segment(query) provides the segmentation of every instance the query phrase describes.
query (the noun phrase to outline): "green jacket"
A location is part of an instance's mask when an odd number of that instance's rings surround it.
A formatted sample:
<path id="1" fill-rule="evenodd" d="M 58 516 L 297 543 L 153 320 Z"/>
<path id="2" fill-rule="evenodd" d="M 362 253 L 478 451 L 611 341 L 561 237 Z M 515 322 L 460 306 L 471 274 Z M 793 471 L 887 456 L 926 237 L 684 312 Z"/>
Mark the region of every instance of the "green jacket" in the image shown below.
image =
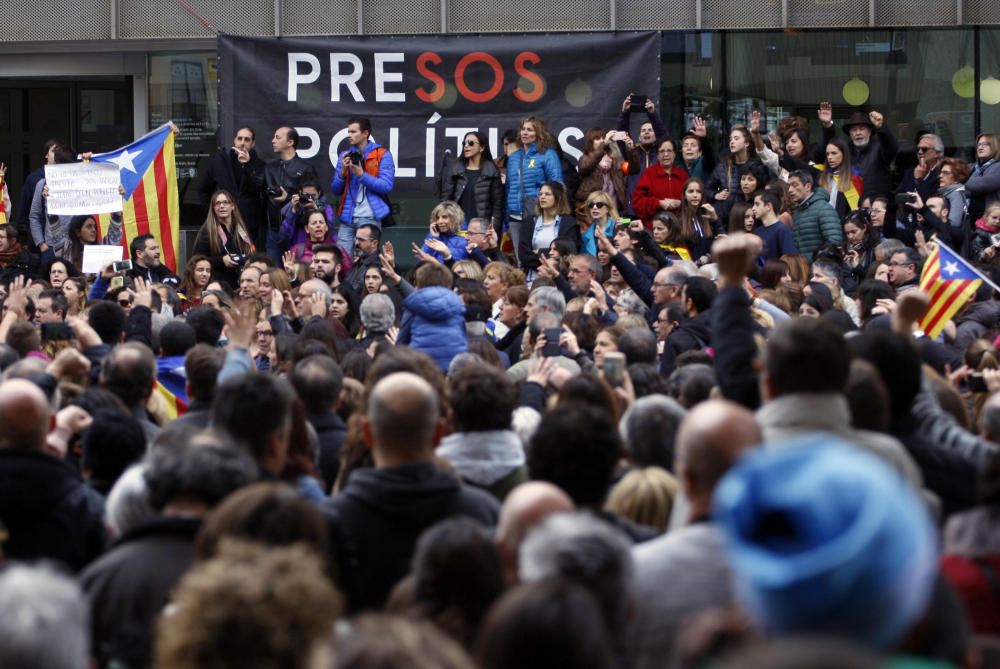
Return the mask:
<path id="1" fill-rule="evenodd" d="M 811 261 L 815 249 L 826 243 L 842 244 L 844 240 L 842 225 L 836 211 L 829 203 L 827 193 L 822 189 L 817 189 L 810 197 L 796 208 L 793 217 L 794 223 L 793 234 L 796 245 L 800 253 Z"/>

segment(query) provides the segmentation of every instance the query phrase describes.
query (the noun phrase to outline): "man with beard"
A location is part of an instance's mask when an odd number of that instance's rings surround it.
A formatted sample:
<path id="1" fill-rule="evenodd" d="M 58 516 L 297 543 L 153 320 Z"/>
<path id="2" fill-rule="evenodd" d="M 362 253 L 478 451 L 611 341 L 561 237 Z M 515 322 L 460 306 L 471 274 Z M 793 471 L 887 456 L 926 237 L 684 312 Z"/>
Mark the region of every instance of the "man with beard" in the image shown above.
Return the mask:
<path id="1" fill-rule="evenodd" d="M 644 107 L 649 119 L 641 125 L 638 136 L 639 141 L 631 146 L 631 139 L 626 142 L 622 142 L 622 151 L 629 165 L 628 189 L 629 203 L 634 189 L 643 171 L 657 162 L 657 139 L 669 136 L 669 132 L 655 108 L 654 102 L 647 96 Z M 633 94 L 630 93 L 623 102 L 622 109 L 618 119 L 617 130 L 626 133 L 630 133 L 630 120 Z"/>
<path id="2" fill-rule="evenodd" d="M 237 130 L 231 147 L 220 149 L 211 159 L 203 175 L 199 190 L 206 207 L 213 193 L 220 190 L 228 191 L 236 200 L 236 205 L 252 238 L 256 240 L 264 220 L 264 162 L 257 154 L 255 148 L 255 133 L 250 127 L 242 127 Z"/>
<path id="3" fill-rule="evenodd" d="M 857 110 L 843 126 L 844 132 L 850 137 L 851 165 L 862 177 L 865 195 L 876 196 L 892 193 L 891 172 L 891 165 L 898 151 L 898 144 L 883 115 L 875 110 L 866 114 Z M 832 107 L 829 102 L 821 102 L 818 115 L 823 127 L 823 145 L 824 149 L 836 133 L 832 118 Z"/>

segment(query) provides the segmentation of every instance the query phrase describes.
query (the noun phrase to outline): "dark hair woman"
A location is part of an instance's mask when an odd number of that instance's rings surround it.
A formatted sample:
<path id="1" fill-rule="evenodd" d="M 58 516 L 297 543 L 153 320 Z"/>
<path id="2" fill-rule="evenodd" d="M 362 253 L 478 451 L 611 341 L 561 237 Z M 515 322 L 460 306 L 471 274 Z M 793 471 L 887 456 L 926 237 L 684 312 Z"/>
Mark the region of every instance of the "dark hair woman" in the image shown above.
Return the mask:
<path id="1" fill-rule="evenodd" d="M 827 192 L 831 205 L 835 207 L 839 215 L 843 217 L 858 208 L 863 192 L 863 183 L 860 176 L 851 168 L 851 153 L 846 143 L 839 138 L 832 138 L 825 147 L 825 159 L 816 185 L 821 187 Z"/>
<path id="2" fill-rule="evenodd" d="M 341 284 L 333 289 L 329 308 L 330 314 L 342 324 L 351 338 L 356 338 L 361 328 L 359 306 L 357 293 Z"/>
<path id="3" fill-rule="evenodd" d="M 720 220 L 726 220 L 733 205 L 737 200 L 740 190 L 740 182 L 742 175 L 752 167 L 762 165 L 757 158 L 755 145 L 748 128 L 743 125 L 736 125 L 730 131 L 728 145 L 728 155 L 716 165 L 711 176 L 705 183 L 707 195 L 715 207 Z"/>
<path id="4" fill-rule="evenodd" d="M 492 157 L 486 136 L 480 131 L 471 131 L 465 135 L 462 145 L 461 156 L 450 163 L 446 168 L 442 178 L 442 186 L 441 201 L 456 201 L 463 210 L 465 222 L 475 218 L 481 218 L 499 230 L 503 220 L 504 200 L 504 187 L 499 169 Z"/>
<path id="5" fill-rule="evenodd" d="M 880 241 L 880 236 L 877 230 L 873 225 L 870 216 L 862 211 L 850 213 L 844 220 L 843 226 L 844 236 L 847 243 L 844 256 L 844 260 L 859 283 L 865 280 L 870 266 L 875 261 L 875 248 Z"/>
<path id="6" fill-rule="evenodd" d="M 195 254 L 188 259 L 179 288 L 179 292 L 182 297 L 183 310 L 200 304 L 202 295 L 212 280 L 212 264 L 207 256 L 200 254 Z"/>

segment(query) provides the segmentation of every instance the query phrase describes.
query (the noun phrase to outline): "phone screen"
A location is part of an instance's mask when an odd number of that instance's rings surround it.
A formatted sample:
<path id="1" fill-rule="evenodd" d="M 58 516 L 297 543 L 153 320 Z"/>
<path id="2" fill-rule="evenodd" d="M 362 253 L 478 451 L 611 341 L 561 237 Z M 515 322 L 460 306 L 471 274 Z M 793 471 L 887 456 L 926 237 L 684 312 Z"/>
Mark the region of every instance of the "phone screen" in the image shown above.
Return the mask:
<path id="1" fill-rule="evenodd" d="M 557 357 L 561 355 L 559 340 L 561 333 L 561 328 L 545 328 L 543 332 L 546 339 L 546 343 L 542 350 L 542 357 Z"/>

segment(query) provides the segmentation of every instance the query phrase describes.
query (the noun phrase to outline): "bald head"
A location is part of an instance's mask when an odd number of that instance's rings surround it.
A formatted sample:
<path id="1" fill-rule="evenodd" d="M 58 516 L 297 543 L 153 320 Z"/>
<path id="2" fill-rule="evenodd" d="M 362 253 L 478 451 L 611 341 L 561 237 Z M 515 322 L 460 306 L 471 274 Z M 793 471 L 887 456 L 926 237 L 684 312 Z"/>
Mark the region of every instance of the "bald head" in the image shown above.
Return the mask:
<path id="1" fill-rule="evenodd" d="M 45 446 L 46 436 L 51 426 L 52 418 L 50 408 L 45 396 L 35 384 L 21 379 L 13 379 L 0 384 L 0 448 L 15 448 L 41 450 Z"/>
<path id="2" fill-rule="evenodd" d="M 389 375 L 377 383 L 370 393 L 367 406 L 366 431 L 371 440 L 377 465 L 380 458 L 394 460 L 402 459 L 421 460 L 431 456 L 439 434 L 439 402 L 436 392 L 427 381 L 413 373 L 402 372 Z"/>
<path id="3" fill-rule="evenodd" d="M 522 484 L 513 489 L 504 500 L 500 511 L 495 540 L 507 573 L 513 580 L 518 572 L 517 558 L 520 545 L 528 531 L 542 522 L 549 516 L 558 513 L 574 512 L 575 507 L 568 495 L 558 487 L 546 481 L 530 481 Z"/>
<path id="4" fill-rule="evenodd" d="M 681 476 L 686 494 L 691 501 L 693 514 L 707 513 L 713 491 L 717 483 L 744 451 L 757 445 L 763 440 L 760 429 L 752 413 L 740 405 L 724 400 L 709 400 L 699 404 L 687 413 L 679 428 L 676 443 L 675 469 Z"/>

